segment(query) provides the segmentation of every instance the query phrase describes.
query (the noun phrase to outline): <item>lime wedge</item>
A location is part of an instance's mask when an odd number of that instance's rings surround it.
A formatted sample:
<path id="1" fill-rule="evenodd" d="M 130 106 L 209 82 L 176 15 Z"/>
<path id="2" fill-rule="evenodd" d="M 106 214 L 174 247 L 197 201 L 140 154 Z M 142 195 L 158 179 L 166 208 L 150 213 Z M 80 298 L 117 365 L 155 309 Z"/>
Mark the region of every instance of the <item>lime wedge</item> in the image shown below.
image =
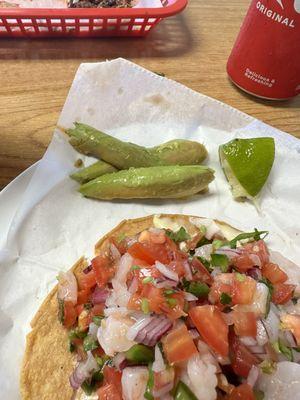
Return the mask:
<path id="1" fill-rule="evenodd" d="M 273 138 L 267 137 L 260 138 L 244 139 L 236 139 L 224 144 L 219 147 L 219 155 L 221 165 L 232 189 L 233 198 L 240 200 L 247 198 L 251 200 L 256 197 L 264 185 L 270 173 L 274 161 L 275 153 L 275 143 Z"/>

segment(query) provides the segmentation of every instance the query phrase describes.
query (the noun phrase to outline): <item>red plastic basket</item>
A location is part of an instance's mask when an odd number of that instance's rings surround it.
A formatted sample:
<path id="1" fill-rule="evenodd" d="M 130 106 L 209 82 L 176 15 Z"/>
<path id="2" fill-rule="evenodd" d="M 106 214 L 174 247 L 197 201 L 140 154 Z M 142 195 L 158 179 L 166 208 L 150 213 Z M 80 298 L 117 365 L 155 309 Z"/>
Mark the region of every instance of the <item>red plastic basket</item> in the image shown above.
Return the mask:
<path id="1" fill-rule="evenodd" d="M 163 19 L 174 15 L 182 11 L 186 6 L 188 0 L 162 0 L 163 7 L 159 8 L 89 8 L 82 9 L 78 8 L 63 9 L 21 8 L 4 8 L 0 9 L 0 38 L 7 37 L 25 38 L 62 37 L 89 37 L 112 36 L 140 37 L 145 36 Z"/>

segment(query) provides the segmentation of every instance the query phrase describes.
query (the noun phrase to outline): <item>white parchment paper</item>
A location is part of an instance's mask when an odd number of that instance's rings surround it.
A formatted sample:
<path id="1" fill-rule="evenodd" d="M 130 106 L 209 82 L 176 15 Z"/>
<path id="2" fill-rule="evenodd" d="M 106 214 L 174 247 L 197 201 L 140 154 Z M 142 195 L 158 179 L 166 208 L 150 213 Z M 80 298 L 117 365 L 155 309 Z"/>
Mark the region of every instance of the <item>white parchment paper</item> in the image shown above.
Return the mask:
<path id="1" fill-rule="evenodd" d="M 18 392 L 19 370 L 30 321 L 48 292 L 55 284 L 57 272 L 69 268 L 82 255 L 92 256 L 94 243 L 124 218 L 133 218 L 155 213 L 183 213 L 218 218 L 244 230 L 265 229 L 270 231 L 268 241 L 273 249 L 281 251 L 284 255 L 297 263 L 300 257 L 300 177 L 300 142 L 293 137 L 264 124 L 224 104 L 195 92 L 173 81 L 161 77 L 125 60 L 118 59 L 110 62 L 82 64 L 78 70 L 58 122 L 60 126 L 71 127 L 74 121 L 80 121 L 91 125 L 119 138 L 150 146 L 175 138 L 185 138 L 204 142 L 209 152 L 208 164 L 216 170 L 216 179 L 210 186 L 209 194 L 185 200 L 158 201 L 98 201 L 82 198 L 76 190 L 77 184 L 68 178 L 69 173 L 74 170 L 74 162 L 79 156 L 71 147 L 65 137 L 56 130 L 50 145 L 23 196 L 22 203 L 15 216 L 10 228 L 6 246 L 0 253 L 0 398 L 12 400 L 19 398 Z M 218 161 L 218 146 L 236 137 L 245 137 L 272 136 L 276 142 L 276 159 L 268 182 L 263 190 L 260 214 L 250 203 L 238 203 L 233 200 L 229 188 Z M 82 157 L 89 164 L 93 160 Z"/>

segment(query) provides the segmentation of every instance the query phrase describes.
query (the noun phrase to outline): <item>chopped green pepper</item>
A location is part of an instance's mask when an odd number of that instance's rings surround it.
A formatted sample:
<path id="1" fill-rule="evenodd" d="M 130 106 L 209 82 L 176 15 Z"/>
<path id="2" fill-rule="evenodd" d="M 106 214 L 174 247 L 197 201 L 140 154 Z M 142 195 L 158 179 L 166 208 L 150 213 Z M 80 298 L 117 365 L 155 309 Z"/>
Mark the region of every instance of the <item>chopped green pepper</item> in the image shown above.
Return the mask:
<path id="1" fill-rule="evenodd" d="M 222 292 L 220 296 L 220 303 L 224 305 L 227 305 L 231 303 L 232 301 L 232 299 L 230 295 L 224 292 Z"/>
<path id="2" fill-rule="evenodd" d="M 175 392 L 174 399 L 177 400 L 197 400 L 197 398 L 189 388 L 186 384 L 181 381 L 179 381 L 176 387 Z"/>
<path id="3" fill-rule="evenodd" d="M 98 326 L 102 325 L 101 324 L 101 322 L 104 317 L 105 316 L 94 316 L 92 319 L 93 322 Z"/>
<path id="4" fill-rule="evenodd" d="M 150 310 L 149 306 L 149 302 L 148 299 L 144 298 L 143 298 L 141 302 L 141 309 L 144 314 L 148 314 Z"/>
<path id="5" fill-rule="evenodd" d="M 127 360 L 134 363 L 143 364 L 150 364 L 148 363 L 154 361 L 154 352 L 153 348 L 140 344 L 134 344 L 130 349 L 125 352 L 125 356 Z"/>
<path id="6" fill-rule="evenodd" d="M 144 398 L 145 398 L 148 400 L 154 400 L 153 392 L 154 382 L 154 374 L 152 368 L 152 363 L 150 363 L 148 368 L 149 374 L 148 380 L 147 382 L 146 389 L 144 394 Z"/>

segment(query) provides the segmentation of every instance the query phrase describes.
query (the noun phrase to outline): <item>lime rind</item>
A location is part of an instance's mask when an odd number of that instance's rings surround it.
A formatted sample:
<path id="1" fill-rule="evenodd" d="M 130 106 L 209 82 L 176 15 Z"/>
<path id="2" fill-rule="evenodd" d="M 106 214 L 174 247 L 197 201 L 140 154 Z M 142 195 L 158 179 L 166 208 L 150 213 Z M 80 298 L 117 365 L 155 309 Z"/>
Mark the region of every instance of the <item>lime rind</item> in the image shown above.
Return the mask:
<path id="1" fill-rule="evenodd" d="M 252 199 L 256 197 L 261 190 L 268 178 L 275 158 L 275 143 L 273 138 L 267 137 L 261 137 L 263 138 L 243 139 L 235 139 L 225 144 L 220 146 L 219 150 L 220 162 L 223 168 L 225 174 L 231 186 L 233 195 L 235 199 L 241 199 L 245 198 Z"/>

